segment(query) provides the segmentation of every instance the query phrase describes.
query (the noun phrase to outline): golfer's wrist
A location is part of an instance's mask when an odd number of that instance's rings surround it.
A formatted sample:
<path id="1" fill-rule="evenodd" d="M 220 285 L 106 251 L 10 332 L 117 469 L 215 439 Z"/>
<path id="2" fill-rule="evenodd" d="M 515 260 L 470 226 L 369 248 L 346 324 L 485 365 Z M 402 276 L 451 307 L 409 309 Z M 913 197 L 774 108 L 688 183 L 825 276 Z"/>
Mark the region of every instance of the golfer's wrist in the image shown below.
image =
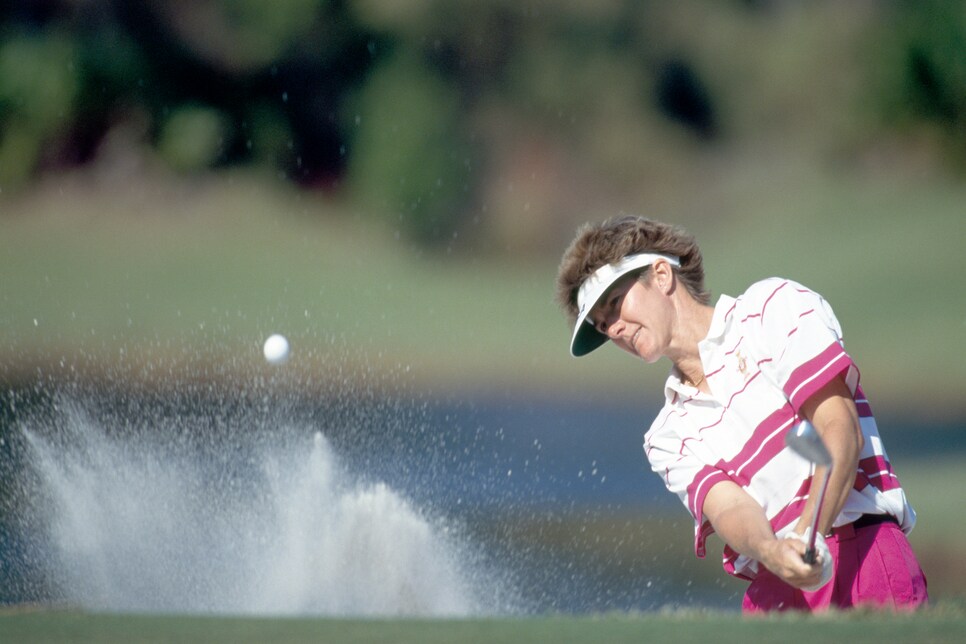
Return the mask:
<path id="1" fill-rule="evenodd" d="M 772 534 L 772 538 L 763 539 L 752 547 L 753 552 L 752 556 L 763 565 L 774 572 L 780 569 L 783 558 L 781 540 Z"/>

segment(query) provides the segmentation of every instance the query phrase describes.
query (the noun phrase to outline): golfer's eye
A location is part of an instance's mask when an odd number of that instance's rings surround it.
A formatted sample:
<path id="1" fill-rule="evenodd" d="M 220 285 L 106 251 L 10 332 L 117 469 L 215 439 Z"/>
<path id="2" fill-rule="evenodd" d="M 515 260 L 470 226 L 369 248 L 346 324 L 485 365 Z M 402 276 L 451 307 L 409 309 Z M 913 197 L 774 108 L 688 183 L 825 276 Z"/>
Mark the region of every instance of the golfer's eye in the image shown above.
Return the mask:
<path id="1" fill-rule="evenodd" d="M 620 298 L 619 294 L 618 296 L 613 296 L 606 300 L 601 304 L 600 309 L 597 314 L 597 318 L 594 324 L 595 328 L 601 333 L 607 335 L 607 329 L 609 325 L 609 321 L 615 317 L 615 311 L 617 311 Z"/>
<path id="2" fill-rule="evenodd" d="M 622 295 L 618 293 L 610 297 L 606 304 L 603 311 L 604 315 L 603 315 L 605 323 L 609 319 L 618 316 L 621 307 Z"/>

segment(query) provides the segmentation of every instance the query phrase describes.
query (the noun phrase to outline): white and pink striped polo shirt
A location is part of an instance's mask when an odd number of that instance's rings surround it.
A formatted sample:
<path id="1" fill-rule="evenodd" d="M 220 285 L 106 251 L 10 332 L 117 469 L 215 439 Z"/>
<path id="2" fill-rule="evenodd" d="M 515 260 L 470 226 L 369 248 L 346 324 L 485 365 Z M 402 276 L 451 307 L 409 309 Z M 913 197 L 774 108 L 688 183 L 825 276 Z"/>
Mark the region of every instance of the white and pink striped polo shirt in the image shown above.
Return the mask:
<path id="1" fill-rule="evenodd" d="M 666 403 L 645 436 L 644 450 L 653 470 L 663 478 L 668 489 L 679 496 L 695 519 L 695 554 L 702 559 L 705 554 L 705 538 L 714 531 L 701 512 L 706 495 L 714 484 L 732 479 L 762 505 L 775 533 L 780 537 L 793 528 L 803 509 L 812 475 L 812 466 L 785 446 L 784 435 L 802 419 L 797 415 L 803 403 L 833 378 L 843 375 L 855 399 L 865 440 L 852 490 L 834 526 L 848 524 L 864 514 L 892 514 L 908 534 L 916 518 L 890 465 L 868 402 L 859 386 L 859 372 L 843 346 L 840 325 L 823 297 L 791 280 L 772 278 L 755 283 L 738 299 L 722 295 L 716 305 L 708 336 L 698 345 L 711 396 L 682 383 L 678 372 L 671 373 L 665 387 Z M 758 563 L 725 546 L 723 564 L 729 574 L 750 579 L 757 575 Z"/>

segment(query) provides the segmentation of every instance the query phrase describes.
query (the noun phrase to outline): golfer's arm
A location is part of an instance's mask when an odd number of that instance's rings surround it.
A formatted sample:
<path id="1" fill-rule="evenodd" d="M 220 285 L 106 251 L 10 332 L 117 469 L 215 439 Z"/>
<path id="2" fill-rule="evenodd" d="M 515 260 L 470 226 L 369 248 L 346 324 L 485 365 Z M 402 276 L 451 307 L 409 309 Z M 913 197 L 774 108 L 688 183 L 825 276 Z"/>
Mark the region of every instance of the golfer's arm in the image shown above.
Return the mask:
<path id="1" fill-rule="evenodd" d="M 738 552 L 763 563 L 770 568 L 773 557 L 773 547 L 776 541 L 775 535 L 761 505 L 743 489 L 733 481 L 723 481 L 714 485 L 706 496 L 703 508 L 703 514 L 711 523 L 719 537 Z"/>
<path id="2" fill-rule="evenodd" d="M 824 441 L 832 457 L 832 468 L 818 529 L 823 534 L 827 534 L 846 501 L 848 495 L 854 484 L 859 456 L 864 443 L 856 407 L 846 383 L 840 377 L 834 379 L 808 399 L 800 410 L 802 415 L 810 421 Z M 801 533 L 810 524 L 814 511 L 814 501 L 817 495 L 820 476 L 814 476 L 809 499 L 796 530 Z M 817 473 L 821 475 L 821 467 Z"/>
<path id="3" fill-rule="evenodd" d="M 740 553 L 758 561 L 775 574 L 793 586 L 804 587 L 815 584 L 820 578 L 822 567 L 819 563 L 810 565 L 803 562 L 805 544 L 799 540 L 778 539 L 774 533 L 762 507 L 743 489 L 732 481 L 722 481 L 713 486 L 706 497 L 703 508 L 703 514 L 711 522 L 719 536 L 734 549 Z"/>

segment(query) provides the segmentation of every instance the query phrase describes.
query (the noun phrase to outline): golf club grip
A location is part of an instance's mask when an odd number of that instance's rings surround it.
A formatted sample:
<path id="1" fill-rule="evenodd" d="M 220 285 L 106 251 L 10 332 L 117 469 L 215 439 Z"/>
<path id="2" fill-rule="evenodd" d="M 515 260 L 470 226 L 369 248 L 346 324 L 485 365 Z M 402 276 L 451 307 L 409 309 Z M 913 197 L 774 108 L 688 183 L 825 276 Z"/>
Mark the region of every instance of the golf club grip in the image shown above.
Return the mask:
<path id="1" fill-rule="evenodd" d="M 803 561 L 810 565 L 814 564 L 816 560 L 816 550 L 813 546 L 806 549 L 806 550 L 803 556 Z"/>

